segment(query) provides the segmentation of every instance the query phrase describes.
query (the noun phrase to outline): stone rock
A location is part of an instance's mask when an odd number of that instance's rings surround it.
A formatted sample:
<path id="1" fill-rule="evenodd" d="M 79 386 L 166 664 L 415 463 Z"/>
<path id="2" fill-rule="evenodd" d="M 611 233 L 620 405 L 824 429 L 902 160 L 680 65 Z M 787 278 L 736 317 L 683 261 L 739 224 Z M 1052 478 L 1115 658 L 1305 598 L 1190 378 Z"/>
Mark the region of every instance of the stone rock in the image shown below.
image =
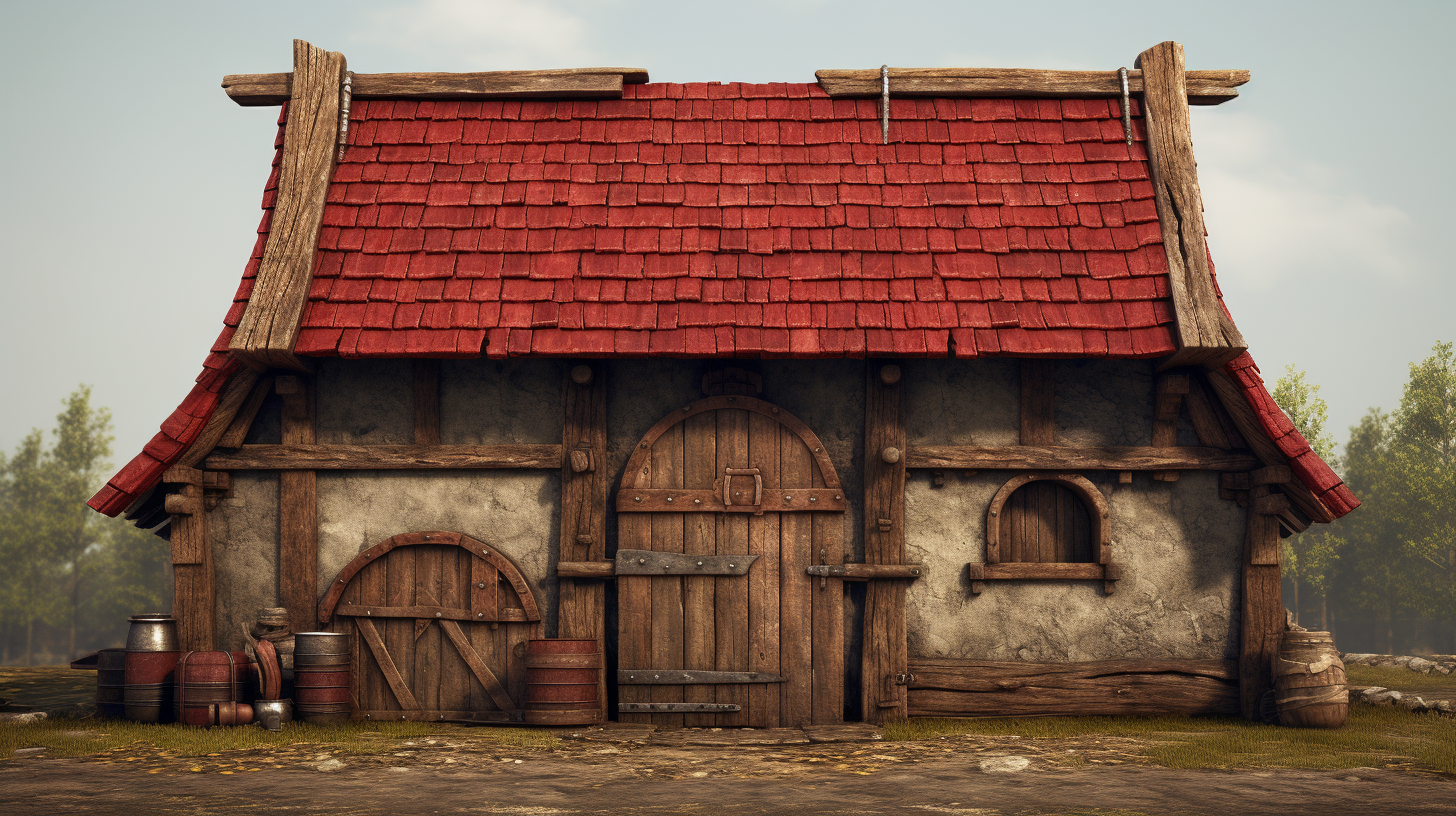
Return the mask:
<path id="1" fill-rule="evenodd" d="M 1436 709 L 1443 713 L 1448 714 L 1456 713 L 1456 704 L 1454 704 L 1448 700 L 1439 700 L 1434 704 Z"/>
<path id="2" fill-rule="evenodd" d="M 1413 711 L 1424 711 L 1427 707 L 1425 701 L 1420 696 L 1412 695 L 1404 695 L 1395 703 L 1401 707 Z"/>
<path id="3" fill-rule="evenodd" d="M 21 748 L 13 750 L 13 756 L 19 758 L 43 755 L 48 751 L 48 747 L 32 747 L 28 748 Z"/>
<path id="4" fill-rule="evenodd" d="M 1378 656 L 1371 654 L 1360 653 L 1358 654 L 1346 654 L 1342 656 L 1343 662 L 1347 665 L 1369 665 L 1373 659 Z"/>
<path id="5" fill-rule="evenodd" d="M 1382 689 L 1374 693 L 1368 693 L 1365 697 L 1365 702 L 1375 705 L 1397 705 L 1403 696 L 1400 692 L 1387 689 Z"/>
<path id="6" fill-rule="evenodd" d="M 13 724 L 21 724 L 37 722 L 47 718 L 47 712 L 31 711 L 33 712 L 0 712 L 0 723 Z"/>
<path id="7" fill-rule="evenodd" d="M 319 771 L 326 772 L 331 772 L 339 770 L 345 767 L 345 763 L 335 758 L 331 758 L 314 763 L 314 768 Z"/>
<path id="8" fill-rule="evenodd" d="M 979 765 L 981 771 L 987 773 L 1013 773 L 1022 771 L 1030 767 L 1030 760 L 1021 756 L 1003 756 L 1001 757 L 993 757 L 982 760 Z"/>
<path id="9" fill-rule="evenodd" d="M 1433 671 L 1442 675 L 1450 675 L 1456 667 L 1448 664 L 1438 664 Z"/>
<path id="10" fill-rule="evenodd" d="M 1419 657 L 1413 657 L 1407 662 L 1406 666 L 1409 670 L 1425 674 L 1429 674 L 1436 666 L 1435 662 Z"/>

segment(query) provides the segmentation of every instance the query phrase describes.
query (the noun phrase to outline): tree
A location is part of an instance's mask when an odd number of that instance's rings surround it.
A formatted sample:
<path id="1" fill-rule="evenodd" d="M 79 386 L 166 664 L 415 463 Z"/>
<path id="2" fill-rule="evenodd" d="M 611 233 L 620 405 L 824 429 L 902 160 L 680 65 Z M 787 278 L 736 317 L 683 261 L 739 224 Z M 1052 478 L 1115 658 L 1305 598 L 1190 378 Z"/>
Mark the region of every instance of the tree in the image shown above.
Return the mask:
<path id="1" fill-rule="evenodd" d="M 53 547 L 55 528 L 50 512 L 54 505 L 53 469 L 38 428 L 23 439 L 0 473 L 0 557 L 5 565 L 0 593 L 0 615 L 7 621 L 15 621 L 24 628 L 25 665 L 33 664 L 36 625 L 56 622 L 61 610 L 56 587 L 61 576 L 57 573 Z"/>
<path id="2" fill-rule="evenodd" d="M 85 504 L 109 469 L 112 437 L 110 415 L 106 408 L 92 408 L 90 387 L 82 385 L 65 400 L 65 409 L 57 416 L 56 441 L 50 456 L 54 472 L 53 518 L 56 528 L 55 555 L 67 573 L 67 621 L 68 631 L 67 654 L 75 655 L 77 626 L 81 608 L 83 570 L 93 549 L 99 545 L 101 537 L 99 517 Z"/>
<path id="3" fill-rule="evenodd" d="M 1294 613 L 1296 624 L 1300 615 L 1299 593 L 1301 580 L 1319 593 L 1321 628 L 1328 628 L 1328 611 L 1327 596 L 1328 580 L 1337 557 L 1340 540 L 1326 528 L 1316 532 L 1308 532 L 1287 538 L 1281 548 L 1284 573 L 1290 577 L 1293 589 Z M 1307 382 L 1305 373 L 1289 364 L 1284 375 L 1278 381 L 1271 395 L 1318 455 L 1327 461 L 1334 461 L 1334 440 L 1325 430 L 1328 412 L 1327 402 L 1319 396 L 1320 386 Z"/>

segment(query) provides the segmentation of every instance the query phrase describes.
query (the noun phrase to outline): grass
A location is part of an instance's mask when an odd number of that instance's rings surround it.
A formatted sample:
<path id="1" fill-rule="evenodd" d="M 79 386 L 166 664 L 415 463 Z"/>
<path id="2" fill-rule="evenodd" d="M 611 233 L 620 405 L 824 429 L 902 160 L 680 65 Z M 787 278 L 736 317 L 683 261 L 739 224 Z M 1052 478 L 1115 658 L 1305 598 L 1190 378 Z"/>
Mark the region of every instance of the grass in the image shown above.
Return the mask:
<path id="1" fill-rule="evenodd" d="M 81 707 L 94 703 L 96 696 L 96 672 L 76 670 L 63 666 L 46 666 L 42 667 L 0 667 L 0 699 L 8 700 L 13 704 L 48 710 L 66 709 Z"/>
<path id="2" fill-rule="evenodd" d="M 1347 682 L 1352 685 L 1365 686 L 1379 686 L 1421 696 L 1427 700 L 1451 700 L 1456 703 L 1456 675 L 1421 674 L 1399 667 L 1346 666 Z"/>
<path id="3" fill-rule="evenodd" d="M 147 724 L 115 720 L 53 718 L 34 723 L 0 725 L 0 761 L 11 758 L 17 749 L 44 747 L 50 757 L 89 757 L 109 752 L 141 749 L 175 757 L 199 757 L 240 751 L 299 750 L 309 746 L 345 755 L 379 754 L 398 750 L 403 742 L 430 736 L 446 736 L 453 741 L 520 749 L 549 749 L 561 744 L 550 732 L 519 728 L 469 728 L 422 722 L 352 722 L 335 725 L 319 725 L 296 722 L 275 733 L 256 726 L 208 728 Z"/>
<path id="4" fill-rule="evenodd" d="M 1298 729 L 1252 723 L 1231 717 L 1051 718 L 1023 719 L 915 719 L 885 726 L 886 740 L 920 740 L 957 735 L 1015 736 L 1030 740 L 1090 740 L 1100 737 L 1124 737 L 1143 741 L 1136 753 L 1146 760 L 1165 767 L 1187 769 L 1279 768 L 1336 769 L 1371 767 L 1415 767 L 1456 775 L 1456 719 L 1434 715 L 1417 715 L 1400 709 L 1353 705 L 1346 725 L 1338 729 Z"/>

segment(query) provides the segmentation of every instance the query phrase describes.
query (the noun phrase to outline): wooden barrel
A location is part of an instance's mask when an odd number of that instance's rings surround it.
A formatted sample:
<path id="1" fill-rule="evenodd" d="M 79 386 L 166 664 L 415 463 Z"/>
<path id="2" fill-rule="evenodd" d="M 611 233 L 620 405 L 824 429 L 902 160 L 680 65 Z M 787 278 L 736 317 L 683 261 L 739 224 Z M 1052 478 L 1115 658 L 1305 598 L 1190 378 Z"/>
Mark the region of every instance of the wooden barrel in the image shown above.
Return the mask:
<path id="1" fill-rule="evenodd" d="M 245 702 L 252 672 L 252 665 L 245 652 L 207 651 L 188 651 L 179 656 L 175 672 L 174 697 L 174 715 L 177 722 L 187 725 L 204 726 L 220 724 L 216 717 L 220 704 Z"/>
<path id="2" fill-rule="evenodd" d="M 1281 726 L 1335 728 L 1344 724 L 1348 714 L 1348 696 L 1344 666 L 1328 632 L 1306 632 L 1286 631 L 1283 636 L 1275 670 L 1275 704 Z"/>
<path id="3" fill-rule="evenodd" d="M 181 652 L 175 651 L 128 651 L 125 656 L 123 701 L 125 718 L 133 721 L 154 723 L 170 721 L 172 712 L 172 692 L 175 668 Z"/>
<path id="4" fill-rule="evenodd" d="M 103 717 L 119 718 L 124 716 L 125 700 L 125 664 L 126 650 L 121 648 L 102 649 L 98 654 L 97 685 L 96 701 L 99 715 Z"/>
<path id="5" fill-rule="evenodd" d="M 341 723 L 349 720 L 353 709 L 351 691 L 351 653 L 349 635 L 336 633 L 310 632 L 295 635 L 293 707 L 296 717 L 302 721 L 314 723 Z"/>
<path id="6" fill-rule="evenodd" d="M 589 725 L 599 723 L 602 717 L 599 689 L 604 661 L 595 639 L 532 639 L 526 643 L 527 693 L 524 721 L 531 724 L 559 726 Z"/>

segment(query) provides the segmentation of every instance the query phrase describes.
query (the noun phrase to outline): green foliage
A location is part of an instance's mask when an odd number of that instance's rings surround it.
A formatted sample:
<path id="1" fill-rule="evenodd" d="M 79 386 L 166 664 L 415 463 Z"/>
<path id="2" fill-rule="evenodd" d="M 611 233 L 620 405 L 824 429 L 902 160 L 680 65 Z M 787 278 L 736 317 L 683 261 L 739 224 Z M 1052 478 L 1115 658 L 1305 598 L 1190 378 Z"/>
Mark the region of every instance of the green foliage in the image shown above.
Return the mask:
<path id="1" fill-rule="evenodd" d="M 1334 462 L 1334 440 L 1325 430 L 1328 412 L 1327 402 L 1319 396 L 1320 386 L 1309 382 L 1306 373 L 1289 364 L 1284 375 L 1277 381 L 1272 396 L 1317 454 L 1327 461 Z M 1313 588 L 1323 600 L 1327 592 L 1329 581 L 1343 541 L 1327 529 L 1319 529 L 1285 539 L 1281 548 L 1283 573 L 1293 581 L 1295 596 L 1295 615 L 1298 619 L 1300 605 L 1298 600 L 1301 583 Z"/>

